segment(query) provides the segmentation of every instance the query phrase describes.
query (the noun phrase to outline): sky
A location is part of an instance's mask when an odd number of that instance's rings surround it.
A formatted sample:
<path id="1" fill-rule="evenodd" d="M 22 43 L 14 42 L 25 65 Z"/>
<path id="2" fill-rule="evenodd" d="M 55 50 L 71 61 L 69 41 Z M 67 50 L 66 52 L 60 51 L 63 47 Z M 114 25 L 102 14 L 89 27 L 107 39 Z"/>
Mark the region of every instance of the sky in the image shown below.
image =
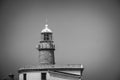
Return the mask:
<path id="1" fill-rule="evenodd" d="M 40 40 L 40 34 L 42 29 L 43 29 L 46 22 L 46 16 L 48 20 L 48 26 L 53 32 L 53 36 L 56 48 L 55 53 L 55 60 L 56 64 L 83 64 L 84 68 L 83 77 L 84 80 L 119 80 L 120 78 L 120 38 L 119 33 L 120 35 L 120 2 L 117 0 L 1 0 L 0 3 L 0 45 L 0 79 L 2 79 L 8 75 L 10 73 L 14 73 L 18 77 L 17 70 L 20 68 L 26 65 L 38 65 L 38 53 L 39 53 L 36 48 Z"/>

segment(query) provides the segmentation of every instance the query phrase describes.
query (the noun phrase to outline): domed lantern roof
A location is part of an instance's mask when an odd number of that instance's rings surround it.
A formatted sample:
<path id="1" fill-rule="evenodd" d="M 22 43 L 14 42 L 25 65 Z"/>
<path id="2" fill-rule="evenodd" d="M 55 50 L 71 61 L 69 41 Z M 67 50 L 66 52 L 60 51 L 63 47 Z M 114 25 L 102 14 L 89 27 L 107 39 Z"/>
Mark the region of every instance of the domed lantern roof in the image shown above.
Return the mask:
<path id="1" fill-rule="evenodd" d="M 48 28 L 48 24 L 46 24 L 45 27 L 41 32 L 42 33 L 52 33 L 52 31 Z"/>

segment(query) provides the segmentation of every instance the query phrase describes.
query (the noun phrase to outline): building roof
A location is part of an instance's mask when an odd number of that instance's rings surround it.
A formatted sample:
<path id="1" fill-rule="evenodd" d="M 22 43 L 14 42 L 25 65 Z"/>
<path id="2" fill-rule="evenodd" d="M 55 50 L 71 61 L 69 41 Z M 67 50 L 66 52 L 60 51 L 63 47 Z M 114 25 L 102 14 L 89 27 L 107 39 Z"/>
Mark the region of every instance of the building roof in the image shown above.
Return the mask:
<path id="1" fill-rule="evenodd" d="M 53 70 L 83 70 L 84 69 L 81 64 L 68 64 L 66 65 L 45 65 L 31 66 L 26 66 L 22 68 L 21 67 L 18 71 L 19 73 L 24 72 L 38 71 L 42 71 Z"/>
<path id="2" fill-rule="evenodd" d="M 68 76 L 80 78 L 81 76 L 81 75 L 70 73 L 68 73 L 60 71 L 52 70 L 54 71 L 48 71 L 49 73 L 54 75 L 55 74 L 56 75 L 57 74 L 65 76 Z"/>
<path id="3" fill-rule="evenodd" d="M 81 64 L 69 64 L 65 65 L 61 64 L 57 65 L 59 64 L 51 65 L 46 65 L 48 64 L 44 65 L 40 65 L 34 66 L 28 65 L 22 68 L 19 69 L 38 69 L 51 68 L 83 68 L 83 65 Z"/>
<path id="4" fill-rule="evenodd" d="M 52 31 L 48 28 L 48 24 L 46 24 L 45 27 L 41 32 L 42 33 L 47 33 L 45 32 L 52 33 Z"/>

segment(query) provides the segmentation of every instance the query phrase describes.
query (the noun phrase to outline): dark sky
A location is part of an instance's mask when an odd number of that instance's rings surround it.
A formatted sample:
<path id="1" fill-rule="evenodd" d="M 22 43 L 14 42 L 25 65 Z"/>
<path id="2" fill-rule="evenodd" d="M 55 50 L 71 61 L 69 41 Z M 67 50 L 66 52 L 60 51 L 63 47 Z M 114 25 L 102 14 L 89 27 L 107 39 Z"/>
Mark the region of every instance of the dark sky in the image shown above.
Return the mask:
<path id="1" fill-rule="evenodd" d="M 38 52 L 35 47 L 38 43 L 40 39 L 40 33 L 43 28 L 44 28 L 46 16 L 48 20 L 49 27 L 53 32 L 54 39 L 56 47 L 55 54 L 56 63 L 59 64 L 83 64 L 85 68 L 83 76 L 84 80 L 120 80 L 120 45 L 120 26 L 120 2 L 117 0 L 62 0 L 38 0 L 40 1 L 34 0 L 1 0 L 0 3 L 0 43 L 1 41 L 0 48 L 0 79 L 1 79 L 7 76 L 10 72 L 15 73 L 17 73 L 17 70 L 25 65 L 37 65 L 38 63 Z"/>

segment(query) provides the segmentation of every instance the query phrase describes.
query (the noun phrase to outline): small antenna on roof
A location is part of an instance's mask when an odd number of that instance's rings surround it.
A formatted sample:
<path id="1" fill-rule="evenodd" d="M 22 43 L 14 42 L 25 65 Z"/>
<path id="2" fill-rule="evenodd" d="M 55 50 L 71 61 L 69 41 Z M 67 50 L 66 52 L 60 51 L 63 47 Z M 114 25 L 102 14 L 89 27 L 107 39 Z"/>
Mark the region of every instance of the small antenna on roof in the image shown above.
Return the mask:
<path id="1" fill-rule="evenodd" d="M 48 24 L 48 20 L 46 15 L 46 24 Z"/>
<path id="2" fill-rule="evenodd" d="M 48 20 L 46 15 L 45 25 L 46 29 L 48 26 Z"/>

